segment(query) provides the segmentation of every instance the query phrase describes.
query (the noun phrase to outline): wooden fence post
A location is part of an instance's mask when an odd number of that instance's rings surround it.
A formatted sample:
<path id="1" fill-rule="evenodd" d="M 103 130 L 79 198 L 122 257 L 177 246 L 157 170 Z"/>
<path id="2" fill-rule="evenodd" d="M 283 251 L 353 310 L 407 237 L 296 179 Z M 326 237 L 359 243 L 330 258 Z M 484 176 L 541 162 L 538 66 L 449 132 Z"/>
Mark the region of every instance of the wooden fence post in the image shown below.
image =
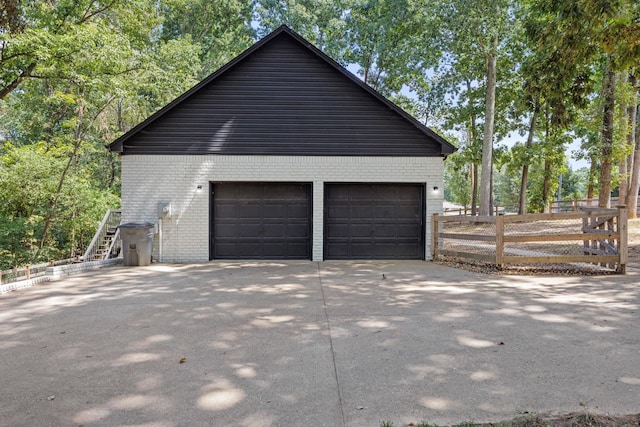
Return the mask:
<path id="1" fill-rule="evenodd" d="M 432 219 L 432 228 L 431 251 L 432 259 L 435 260 L 438 254 L 437 250 L 438 240 L 438 214 L 434 212 Z"/>
<path id="2" fill-rule="evenodd" d="M 496 267 L 500 270 L 502 270 L 504 266 L 503 258 L 504 256 L 504 214 L 496 215 L 496 237 Z"/>
<path id="3" fill-rule="evenodd" d="M 619 262 L 618 271 L 622 274 L 626 274 L 626 269 L 628 250 L 628 214 L 626 206 L 622 205 L 618 205 L 618 232 L 620 236 L 618 246 L 619 258 Z"/>

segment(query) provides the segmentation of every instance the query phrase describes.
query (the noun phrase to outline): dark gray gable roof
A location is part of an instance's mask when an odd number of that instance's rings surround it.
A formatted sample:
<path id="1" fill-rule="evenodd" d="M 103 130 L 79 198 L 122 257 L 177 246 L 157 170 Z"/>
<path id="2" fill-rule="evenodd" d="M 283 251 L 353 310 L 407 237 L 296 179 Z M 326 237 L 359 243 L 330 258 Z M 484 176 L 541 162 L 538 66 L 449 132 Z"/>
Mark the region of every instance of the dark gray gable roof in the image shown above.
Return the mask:
<path id="1" fill-rule="evenodd" d="M 109 145 L 110 150 L 124 154 L 178 154 L 365 156 L 445 156 L 455 151 L 455 147 L 354 76 L 286 26 L 282 26 Z"/>

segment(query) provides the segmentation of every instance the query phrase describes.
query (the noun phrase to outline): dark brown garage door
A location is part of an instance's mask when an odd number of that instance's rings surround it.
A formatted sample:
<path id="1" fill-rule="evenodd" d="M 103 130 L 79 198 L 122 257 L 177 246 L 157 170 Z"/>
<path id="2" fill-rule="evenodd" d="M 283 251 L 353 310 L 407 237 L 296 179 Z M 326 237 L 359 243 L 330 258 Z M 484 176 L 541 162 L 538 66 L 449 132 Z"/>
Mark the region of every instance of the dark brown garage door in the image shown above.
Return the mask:
<path id="1" fill-rule="evenodd" d="M 424 259 L 424 186 L 420 184 L 325 184 L 325 195 L 324 255 L 325 259 Z"/>
<path id="2" fill-rule="evenodd" d="M 311 211 L 311 185 L 298 183 L 216 183 L 211 185 L 211 215 L 210 258 L 215 259 L 310 259 Z"/>

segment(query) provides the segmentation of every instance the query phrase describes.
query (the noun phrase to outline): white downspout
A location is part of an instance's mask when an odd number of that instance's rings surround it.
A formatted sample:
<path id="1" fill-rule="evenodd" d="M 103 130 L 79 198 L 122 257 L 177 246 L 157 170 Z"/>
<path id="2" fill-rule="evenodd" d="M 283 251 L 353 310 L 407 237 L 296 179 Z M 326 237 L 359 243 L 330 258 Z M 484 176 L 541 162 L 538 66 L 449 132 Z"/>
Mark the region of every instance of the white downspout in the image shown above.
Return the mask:
<path id="1" fill-rule="evenodd" d="M 159 217 L 159 221 L 158 223 L 159 227 L 158 228 L 159 248 L 159 262 L 162 263 L 163 261 L 163 219 Z"/>

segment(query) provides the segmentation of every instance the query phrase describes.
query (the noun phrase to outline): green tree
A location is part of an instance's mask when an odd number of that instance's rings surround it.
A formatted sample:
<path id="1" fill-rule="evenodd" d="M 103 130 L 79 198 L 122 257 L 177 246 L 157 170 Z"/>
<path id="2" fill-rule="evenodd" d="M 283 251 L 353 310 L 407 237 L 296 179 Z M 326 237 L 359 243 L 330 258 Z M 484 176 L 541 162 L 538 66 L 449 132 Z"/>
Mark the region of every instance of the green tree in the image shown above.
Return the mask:
<path id="1" fill-rule="evenodd" d="M 600 165 L 599 190 L 599 205 L 608 206 L 610 197 L 611 181 L 614 159 L 614 137 L 616 101 L 616 81 L 619 73 L 636 65 L 640 54 L 640 30 L 637 25 L 637 20 L 640 15 L 640 7 L 637 2 L 630 0 L 581 0 L 569 2 L 559 2 L 551 0 L 532 0 L 529 10 L 535 24 L 530 26 L 530 33 L 536 41 L 539 49 L 547 53 L 544 62 L 545 76 L 556 76 L 547 80 L 561 84 L 568 82 L 587 84 L 590 77 L 579 80 L 580 75 L 599 71 L 601 76 L 600 143 L 599 161 Z M 589 91 L 584 91 L 582 95 L 574 98 L 577 103 L 585 103 L 585 98 L 592 95 Z M 557 90 L 556 96 L 564 92 Z M 555 73 L 549 73 L 555 68 Z"/>
<path id="2" fill-rule="evenodd" d="M 0 76 L 3 97 L 0 124 L 1 204 L 0 221 L 8 225 L 0 243 L 4 265 L 45 260 L 55 256 L 75 256 L 91 238 L 100 219 L 108 207 L 117 207 L 119 187 L 117 158 L 105 149 L 106 144 L 195 83 L 201 69 L 198 56 L 200 49 L 186 38 L 165 41 L 154 36 L 160 23 L 155 0 L 130 2 L 66 1 L 40 3 L 26 1 L 7 13 L 0 12 L 5 31 L 0 33 L 3 67 Z M 8 16 L 13 16 L 19 23 L 10 28 Z"/>
<path id="3" fill-rule="evenodd" d="M 185 39 L 191 44 L 196 45 L 199 49 L 199 61 L 201 65 L 201 69 L 198 74 L 201 79 L 231 60 L 245 49 L 249 47 L 252 42 L 254 32 L 250 25 L 254 8 L 254 2 L 243 0 L 163 0 L 159 2 L 161 15 L 163 19 L 161 37 L 166 42 L 173 42 Z"/>
<path id="4" fill-rule="evenodd" d="M 467 64 L 475 69 L 482 67 L 481 77 L 484 85 L 484 124 L 482 144 L 482 165 L 480 183 L 480 215 L 491 215 L 493 155 L 496 108 L 496 88 L 498 84 L 498 58 L 504 59 L 512 32 L 516 27 L 511 10 L 511 2 L 504 0 L 487 0 L 470 2 L 466 0 L 457 0 L 440 4 L 438 14 L 443 25 L 440 29 L 447 58 L 451 58 L 451 65 L 454 69 L 460 64 Z"/>
<path id="5" fill-rule="evenodd" d="M 125 1 L 121 0 L 102 1 L 92 0 L 59 0 L 44 2 L 8 2 L 0 13 L 0 95 L 1 100 L 19 87 L 24 81 L 35 78 L 79 79 L 90 70 L 100 70 L 105 73 L 124 73 L 138 65 L 130 62 L 136 50 L 144 46 L 152 30 L 159 22 L 153 2 L 144 0 Z"/>
<path id="6" fill-rule="evenodd" d="M 347 65 L 343 57 L 346 44 L 345 40 L 346 28 L 345 15 L 355 0 L 259 0 L 256 5 L 255 12 L 258 23 L 257 35 L 261 38 L 283 24 L 288 26 L 308 40 L 321 50 L 343 65 Z"/>

